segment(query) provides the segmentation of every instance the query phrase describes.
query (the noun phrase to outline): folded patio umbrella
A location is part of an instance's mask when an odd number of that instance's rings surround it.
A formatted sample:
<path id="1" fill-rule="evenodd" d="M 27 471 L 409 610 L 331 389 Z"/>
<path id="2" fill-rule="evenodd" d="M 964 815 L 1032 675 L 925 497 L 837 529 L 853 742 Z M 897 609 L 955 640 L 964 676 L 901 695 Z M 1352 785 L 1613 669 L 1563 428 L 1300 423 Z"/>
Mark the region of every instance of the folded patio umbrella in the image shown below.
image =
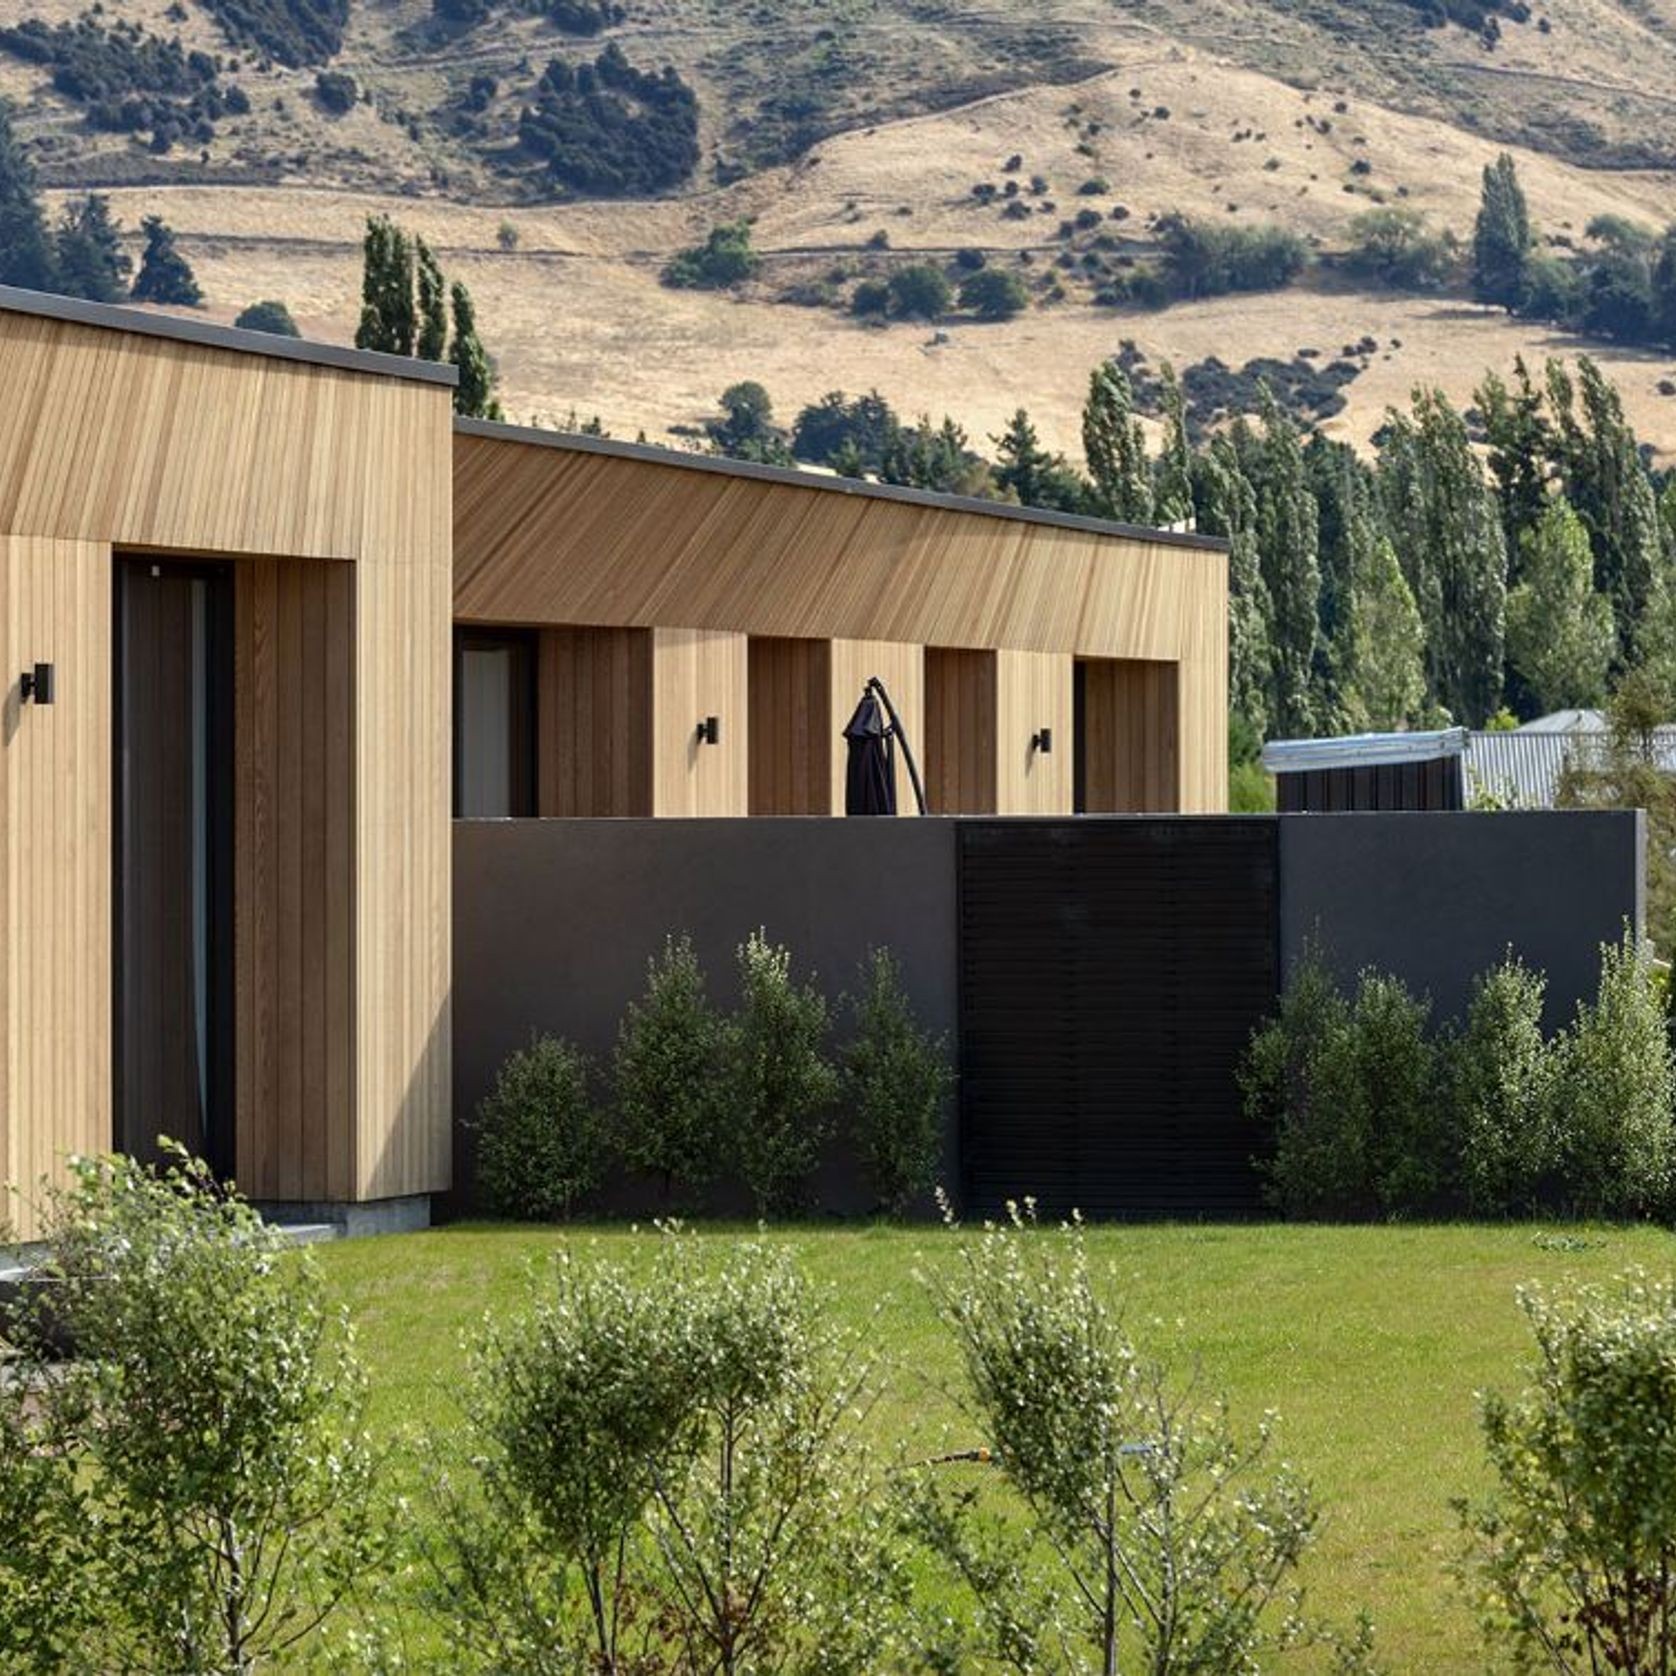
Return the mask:
<path id="1" fill-rule="evenodd" d="M 870 684 L 843 732 L 848 748 L 844 812 L 850 816 L 894 816 L 897 812 L 893 733 Z"/>

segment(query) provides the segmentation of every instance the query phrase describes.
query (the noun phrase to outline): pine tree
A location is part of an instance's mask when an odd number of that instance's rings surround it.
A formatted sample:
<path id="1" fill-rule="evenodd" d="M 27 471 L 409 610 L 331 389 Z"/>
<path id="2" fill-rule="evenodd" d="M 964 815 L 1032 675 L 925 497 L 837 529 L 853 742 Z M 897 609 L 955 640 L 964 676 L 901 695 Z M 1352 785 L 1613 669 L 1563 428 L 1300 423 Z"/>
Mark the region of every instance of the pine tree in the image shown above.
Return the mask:
<path id="1" fill-rule="evenodd" d="M 1083 444 L 1097 509 L 1106 517 L 1134 524 L 1147 524 L 1152 518 L 1151 476 L 1143 428 L 1133 414 L 1133 394 L 1127 375 L 1115 362 L 1105 361 L 1093 371 L 1082 421 Z"/>
<path id="2" fill-rule="evenodd" d="M 453 323 L 453 341 L 449 357 L 459 374 L 454 401 L 455 411 L 464 416 L 493 420 L 503 419 L 502 407 L 494 395 L 496 379 L 492 363 L 477 333 L 473 304 L 469 292 L 463 283 L 455 281 L 451 288 Z"/>
<path id="3" fill-rule="evenodd" d="M 147 239 L 139 271 L 132 288 L 131 297 L 136 301 L 198 307 L 203 298 L 191 266 L 177 248 L 174 234 L 159 215 L 143 217 L 142 228 Z"/>
<path id="4" fill-rule="evenodd" d="M 1019 504 L 1029 506 L 1041 504 L 1047 478 L 1054 460 L 1040 444 L 1037 433 L 1025 409 L 1018 408 L 1002 435 L 991 438 L 997 449 L 997 461 L 994 472 L 997 483 L 1015 496 Z"/>
<path id="5" fill-rule="evenodd" d="M 1563 497 L 1552 497 L 1540 522 L 1524 536 L 1523 581 L 1509 593 L 1507 608 L 1507 657 L 1540 712 L 1597 705 L 1605 698 L 1608 670 L 1617 646 L 1611 605 L 1593 587 L 1593 560 L 1586 528 Z"/>
<path id="6" fill-rule="evenodd" d="M 1162 449 L 1154 471 L 1152 516 L 1160 526 L 1168 527 L 1183 524 L 1194 517 L 1193 458 L 1188 435 L 1184 393 L 1172 366 L 1166 361 L 1160 369 L 1161 400 L 1164 428 Z"/>
<path id="7" fill-rule="evenodd" d="M 1512 157 L 1505 152 L 1483 170 L 1480 206 L 1475 224 L 1473 248 L 1473 291 L 1479 301 L 1502 306 L 1511 314 L 1523 299 L 1532 240 L 1529 212 Z"/>
<path id="8" fill-rule="evenodd" d="M 1268 700 L 1271 726 L 1277 737 L 1306 737 L 1316 725 L 1314 680 L 1319 624 L 1320 579 L 1318 509 L 1308 482 L 1298 432 L 1265 388 L 1262 394 L 1264 429 L 1241 464 L 1256 487 L 1260 570 L 1271 602 L 1271 682 Z"/>
<path id="9" fill-rule="evenodd" d="M 1346 609 L 1348 654 L 1343 675 L 1346 720 L 1355 731 L 1389 731 L 1403 728 L 1416 718 L 1425 703 L 1424 632 L 1418 608 L 1390 540 L 1361 519 L 1367 538 L 1357 543 L 1361 553 Z"/>
<path id="10" fill-rule="evenodd" d="M 362 312 L 355 339 L 358 348 L 410 357 L 415 346 L 414 253 L 409 239 L 387 216 L 369 217 L 363 248 Z"/>
<path id="11" fill-rule="evenodd" d="M 1554 448 L 1554 435 L 1544 411 L 1544 392 L 1534 385 L 1523 356 L 1514 358 L 1515 386 L 1511 387 L 1495 372 L 1488 372 L 1475 394 L 1475 404 L 1482 415 L 1487 448 L 1487 463 L 1499 502 L 1512 583 L 1519 581 L 1524 537 L 1541 520 L 1548 501 L 1549 462 Z"/>
<path id="12" fill-rule="evenodd" d="M 416 263 L 419 329 L 416 344 L 416 354 L 423 360 L 439 362 L 445 358 L 448 338 L 448 292 L 442 271 L 432 251 L 422 238 L 416 241 Z"/>
<path id="13" fill-rule="evenodd" d="M 50 291 L 54 286 L 54 258 L 39 197 L 37 176 L 25 150 L 12 128 L 12 106 L 0 99 L 0 284 Z"/>
<path id="14" fill-rule="evenodd" d="M 1257 503 L 1254 488 L 1241 469 L 1237 446 L 1228 436 L 1217 435 L 1194 461 L 1194 489 L 1198 529 L 1228 539 L 1229 705 L 1231 714 L 1244 722 L 1254 740 L 1263 739 L 1268 721 L 1267 693 L 1271 682 L 1270 603 L 1260 568 L 1257 533 Z"/>
<path id="15" fill-rule="evenodd" d="M 55 259 L 56 287 L 61 294 L 102 303 L 119 303 L 125 296 L 132 263 L 122 247 L 119 225 L 111 215 L 109 198 L 94 192 L 76 204 L 66 204 L 55 232 Z"/>
<path id="16" fill-rule="evenodd" d="M 1427 698 L 1459 721 L 1478 726 L 1499 707 L 1502 694 L 1507 561 L 1498 508 L 1470 442 L 1465 423 L 1438 389 L 1416 391 L 1411 414 L 1391 413 L 1377 475 L 1386 528 L 1394 542 L 1425 627 Z"/>

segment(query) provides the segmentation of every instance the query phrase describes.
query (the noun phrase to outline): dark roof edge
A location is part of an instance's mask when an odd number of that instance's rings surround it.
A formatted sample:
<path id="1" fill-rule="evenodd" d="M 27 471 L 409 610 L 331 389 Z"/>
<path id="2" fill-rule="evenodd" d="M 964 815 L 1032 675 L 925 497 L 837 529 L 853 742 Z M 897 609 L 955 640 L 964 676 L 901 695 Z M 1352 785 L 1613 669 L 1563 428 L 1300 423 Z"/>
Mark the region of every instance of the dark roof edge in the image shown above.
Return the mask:
<path id="1" fill-rule="evenodd" d="M 1085 516 L 853 479 L 648 445 L 460 417 L 453 421 L 457 434 L 634 460 L 648 463 L 925 507 L 931 509 L 1005 519 L 1163 545 L 1226 553 L 1229 544 L 1222 538 L 1136 526 Z"/>
<path id="2" fill-rule="evenodd" d="M 0 285 L 0 310 L 199 345 L 227 351 L 324 366 L 336 369 L 452 387 L 458 383 L 457 370 L 451 365 L 384 353 L 342 347 L 119 306 Z"/>

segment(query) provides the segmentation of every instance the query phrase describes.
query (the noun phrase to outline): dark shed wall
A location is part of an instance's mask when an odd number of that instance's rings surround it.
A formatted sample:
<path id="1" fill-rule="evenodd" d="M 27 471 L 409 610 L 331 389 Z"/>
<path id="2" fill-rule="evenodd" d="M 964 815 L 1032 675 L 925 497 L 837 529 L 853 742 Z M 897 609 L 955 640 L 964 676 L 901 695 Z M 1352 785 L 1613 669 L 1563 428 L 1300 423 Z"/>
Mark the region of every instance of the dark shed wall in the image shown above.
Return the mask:
<path id="1" fill-rule="evenodd" d="M 644 990 L 647 962 L 670 933 L 688 932 L 711 979 L 713 999 L 732 1005 L 734 950 L 758 926 L 792 950 L 795 975 L 814 973 L 830 999 L 854 986 L 856 962 L 874 945 L 892 949 L 921 1020 L 953 1042 L 957 1022 L 954 831 L 952 822 L 820 819 L 689 820 L 457 821 L 454 826 L 456 1183 L 468 1184 L 470 1160 L 460 1143 L 460 1122 L 473 1114 L 503 1059 L 541 1029 L 565 1035 L 602 1059 L 609 1055 L 625 1005 Z M 866 1209 L 852 1181 L 830 1184 L 849 1208 Z"/>
<path id="2" fill-rule="evenodd" d="M 1577 1000 L 1595 992 L 1599 944 L 1619 937 L 1626 919 L 1642 925 L 1644 826 L 1640 812 L 1543 812 L 1464 815 L 1433 813 L 1302 815 L 1280 817 L 1280 911 L 1282 971 L 1288 970 L 1314 936 L 1346 982 L 1362 967 L 1376 964 L 1430 994 L 1438 1017 L 1454 1015 L 1466 1006 L 1473 976 L 1499 961 L 1508 947 L 1548 975 L 1548 1024 L 1555 1027 L 1570 1018 Z"/>

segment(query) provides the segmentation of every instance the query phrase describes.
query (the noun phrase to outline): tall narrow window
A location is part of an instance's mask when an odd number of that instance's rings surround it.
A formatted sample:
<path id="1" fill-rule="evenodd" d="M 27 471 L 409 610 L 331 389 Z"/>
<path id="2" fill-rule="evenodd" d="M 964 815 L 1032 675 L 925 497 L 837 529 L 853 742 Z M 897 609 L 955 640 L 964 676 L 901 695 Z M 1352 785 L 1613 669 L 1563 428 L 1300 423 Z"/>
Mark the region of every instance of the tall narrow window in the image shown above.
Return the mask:
<path id="1" fill-rule="evenodd" d="M 455 816 L 463 818 L 514 818 L 535 815 L 535 687 L 532 637 L 523 631 L 464 629 L 455 632 Z"/>

